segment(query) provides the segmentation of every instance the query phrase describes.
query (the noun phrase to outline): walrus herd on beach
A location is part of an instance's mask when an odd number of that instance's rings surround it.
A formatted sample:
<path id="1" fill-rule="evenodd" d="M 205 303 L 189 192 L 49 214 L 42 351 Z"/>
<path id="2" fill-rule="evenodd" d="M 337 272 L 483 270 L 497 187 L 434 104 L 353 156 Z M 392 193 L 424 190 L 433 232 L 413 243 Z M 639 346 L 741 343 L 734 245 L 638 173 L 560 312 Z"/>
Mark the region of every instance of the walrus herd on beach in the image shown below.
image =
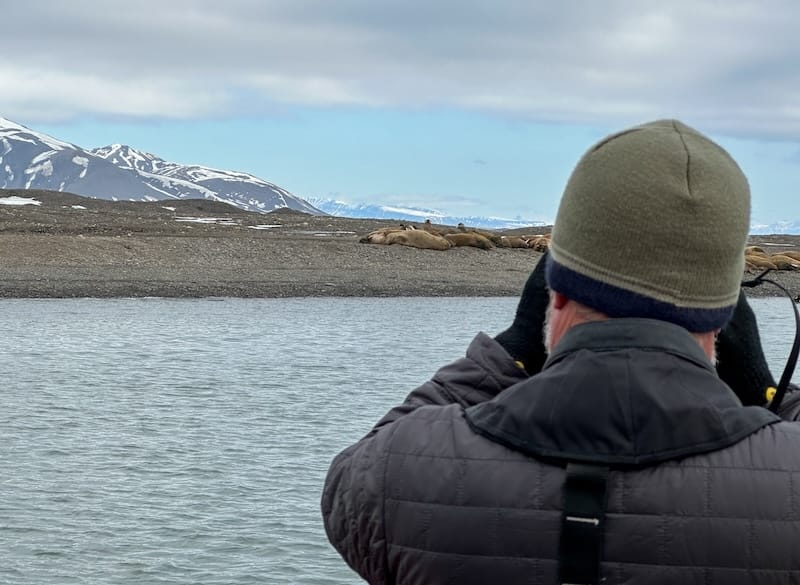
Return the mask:
<path id="1" fill-rule="evenodd" d="M 745 269 L 749 272 L 758 271 L 762 271 L 766 269 L 779 270 L 800 270 L 800 251 L 790 250 L 772 254 L 767 253 L 763 248 L 756 246 L 748 246 L 745 250 Z"/>
<path id="2" fill-rule="evenodd" d="M 527 248 L 542 252 L 549 248 L 550 234 L 537 234 L 514 236 L 506 236 L 475 228 L 469 228 L 460 222 L 456 228 L 437 227 L 427 220 L 420 225 L 402 224 L 377 229 L 362 237 L 359 241 L 365 243 L 390 245 L 395 244 L 418 248 L 444 251 L 454 247 L 467 246 L 487 250 L 494 248 Z M 792 250 L 771 254 L 757 246 L 748 246 L 745 250 L 745 268 L 747 272 L 762 271 L 766 269 L 779 270 L 800 270 L 800 251 Z"/>
<path id="3" fill-rule="evenodd" d="M 543 252 L 549 248 L 549 234 L 541 234 L 514 236 L 501 235 L 475 228 L 468 228 L 461 222 L 456 228 L 436 227 L 427 219 L 422 225 L 404 224 L 380 228 L 371 232 L 360 239 L 362 243 L 382 244 L 389 245 L 396 244 L 425 249 L 442 250 L 447 250 L 453 247 L 467 246 L 487 250 L 498 247 L 513 248 L 530 248 Z"/>

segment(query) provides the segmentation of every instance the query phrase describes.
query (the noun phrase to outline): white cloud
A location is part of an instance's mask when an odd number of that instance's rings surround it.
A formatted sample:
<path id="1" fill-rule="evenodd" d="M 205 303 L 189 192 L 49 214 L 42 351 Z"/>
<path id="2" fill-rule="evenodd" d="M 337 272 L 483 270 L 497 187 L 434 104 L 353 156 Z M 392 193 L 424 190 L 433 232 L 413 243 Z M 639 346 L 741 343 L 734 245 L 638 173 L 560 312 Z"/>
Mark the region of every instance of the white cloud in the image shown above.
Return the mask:
<path id="1" fill-rule="evenodd" d="M 133 78 L 105 78 L 95 74 L 70 71 L 19 69 L 6 65 L 0 67 L 0 85 L 4 91 L 0 95 L 0 110 L 9 117 L 29 120 L 56 121 L 73 116 L 83 115 L 185 118 L 199 117 L 216 113 L 225 107 L 226 97 L 217 90 L 210 90 L 194 79 L 160 79 L 151 77 Z"/>
<path id="2" fill-rule="evenodd" d="M 250 89 L 258 89 L 272 100 L 281 102 L 305 105 L 350 105 L 354 104 L 374 106 L 380 105 L 373 97 L 354 88 L 349 86 L 347 81 L 330 78 L 314 77 L 285 76 L 266 74 L 254 74 L 245 79 Z"/>
<path id="3" fill-rule="evenodd" d="M 800 132 L 800 35 L 800 14 L 791 0 L 775 0 L 766 7 L 756 0 L 684 0 L 668 2 L 612 0 L 555 2 L 442 0 L 436 2 L 352 0 L 267 0 L 192 0 L 143 0 L 115 5 L 112 11 L 101 0 L 43 0 L 33 3 L 13 2 L 4 8 L 4 20 L 15 24 L 4 31 L 4 65 L 0 70 L 0 110 L 6 117 L 34 121 L 85 115 L 184 118 L 230 115 L 267 108 L 274 103 L 329 106 L 460 107 L 543 120 L 616 124 L 660 116 L 677 116 L 710 130 L 744 135 L 797 136 Z"/>

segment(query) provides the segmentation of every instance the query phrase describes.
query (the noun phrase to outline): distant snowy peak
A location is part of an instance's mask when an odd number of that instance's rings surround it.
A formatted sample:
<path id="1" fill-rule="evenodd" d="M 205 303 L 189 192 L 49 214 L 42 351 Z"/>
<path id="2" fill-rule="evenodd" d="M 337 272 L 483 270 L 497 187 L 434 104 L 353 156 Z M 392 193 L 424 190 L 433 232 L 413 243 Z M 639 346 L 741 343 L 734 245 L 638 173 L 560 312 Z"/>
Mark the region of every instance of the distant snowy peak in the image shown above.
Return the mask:
<path id="1" fill-rule="evenodd" d="M 117 144 L 114 144 L 99 148 L 90 149 L 89 152 L 112 163 L 120 168 L 126 168 L 140 172 L 157 173 L 167 165 L 166 161 L 152 154 L 135 149 L 125 145 Z"/>
<path id="2" fill-rule="evenodd" d="M 755 235 L 796 235 L 800 234 L 800 220 L 794 221 L 784 221 L 772 224 L 755 224 L 751 226 L 750 234 Z"/>
<path id="3" fill-rule="evenodd" d="M 428 219 L 435 223 L 440 223 L 437 218 L 442 218 L 447 215 L 437 210 L 407 206 L 395 206 L 368 204 L 351 204 L 341 201 L 329 199 L 309 199 L 310 202 L 327 213 L 333 216 L 384 219 L 408 219 L 415 218 L 421 221 Z"/>
<path id="4" fill-rule="evenodd" d="M 531 227 L 542 227 L 548 225 L 547 222 L 519 217 L 515 218 L 506 218 L 471 216 L 461 216 L 449 215 L 437 210 L 409 206 L 373 205 L 367 204 L 350 204 L 340 201 L 329 199 L 309 199 L 309 202 L 317 208 L 333 216 L 356 218 L 366 218 L 413 222 L 423 222 L 428 218 L 433 224 L 450 225 L 456 225 L 462 223 L 467 226 L 489 229 L 513 229 Z"/>
<path id="5" fill-rule="evenodd" d="M 330 215 L 342 217 L 383 219 L 390 221 L 423 222 L 427 219 L 436 224 L 451 225 L 462 223 L 468 226 L 490 229 L 513 229 L 529 227 L 538 227 L 552 225 L 552 221 L 544 221 L 517 217 L 512 219 L 506 218 L 450 215 L 437 210 L 407 206 L 376 205 L 368 204 L 352 204 L 332 199 L 311 199 L 307 200 L 317 208 Z M 750 235 L 800 235 L 800 220 L 779 222 L 772 224 L 753 224 L 750 229 Z"/>

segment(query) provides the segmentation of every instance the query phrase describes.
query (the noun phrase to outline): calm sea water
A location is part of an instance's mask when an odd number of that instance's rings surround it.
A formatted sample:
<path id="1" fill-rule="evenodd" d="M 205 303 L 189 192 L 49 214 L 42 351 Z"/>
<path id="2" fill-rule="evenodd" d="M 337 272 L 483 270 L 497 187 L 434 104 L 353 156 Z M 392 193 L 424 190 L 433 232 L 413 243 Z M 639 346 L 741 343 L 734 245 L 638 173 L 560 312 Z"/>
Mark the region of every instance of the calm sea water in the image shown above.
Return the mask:
<path id="1" fill-rule="evenodd" d="M 4 403 L 0 413 L 0 583 L 17 584 L 354 584 L 360 582 L 327 543 L 319 513 L 319 494 L 329 462 L 337 452 L 363 435 L 382 414 L 430 376 L 438 366 L 461 356 L 475 332 L 497 333 L 511 322 L 517 299 L 405 299 L 131 300 L 0 300 L 0 324 L 4 339 L 0 361 Z M 770 366 L 779 377 L 792 340 L 794 321 L 788 299 L 754 299 Z"/>

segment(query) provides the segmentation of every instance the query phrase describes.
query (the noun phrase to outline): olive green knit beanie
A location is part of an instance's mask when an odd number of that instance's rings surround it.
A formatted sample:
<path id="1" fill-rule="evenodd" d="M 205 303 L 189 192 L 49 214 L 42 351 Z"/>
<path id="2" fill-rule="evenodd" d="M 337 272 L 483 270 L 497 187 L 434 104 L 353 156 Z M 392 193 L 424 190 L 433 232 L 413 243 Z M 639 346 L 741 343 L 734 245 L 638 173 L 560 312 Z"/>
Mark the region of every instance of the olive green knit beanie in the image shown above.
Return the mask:
<path id="1" fill-rule="evenodd" d="M 750 198 L 748 183 L 740 168 L 725 150 L 702 134 L 676 120 L 659 120 L 613 134 L 592 147 L 577 164 L 564 191 L 552 233 L 547 277 L 550 288 L 612 317 L 646 317 L 669 321 L 696 332 L 720 329 L 729 318 L 737 301 L 744 265 L 744 250 L 749 228 Z"/>

